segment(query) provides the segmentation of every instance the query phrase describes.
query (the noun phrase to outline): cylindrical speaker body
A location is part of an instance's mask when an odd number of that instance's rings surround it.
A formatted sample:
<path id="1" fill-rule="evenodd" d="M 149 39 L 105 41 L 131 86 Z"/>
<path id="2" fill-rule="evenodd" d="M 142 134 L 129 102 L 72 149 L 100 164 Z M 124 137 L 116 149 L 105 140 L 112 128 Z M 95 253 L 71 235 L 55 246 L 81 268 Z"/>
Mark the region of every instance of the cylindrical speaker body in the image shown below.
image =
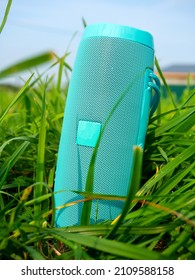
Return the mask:
<path id="1" fill-rule="evenodd" d="M 152 36 L 147 32 L 128 27 L 109 24 L 96 24 L 87 27 L 82 38 L 78 51 L 74 66 L 69 88 L 64 117 L 59 149 L 55 181 L 55 207 L 60 208 L 56 212 L 56 226 L 60 227 L 80 224 L 83 203 L 73 203 L 84 197 L 71 191 L 85 192 L 86 181 L 92 155 L 103 128 L 104 130 L 100 142 L 95 163 L 93 183 L 93 193 L 120 196 L 126 196 L 128 189 L 131 175 L 133 152 L 133 146 L 138 145 L 143 146 L 148 122 L 151 92 L 147 90 L 149 78 L 149 74 L 153 71 L 154 55 Z M 90 223 L 94 223 L 114 219 L 121 213 L 123 201 L 111 201 L 94 199 L 92 203 Z M 62 207 L 68 204 L 72 206 Z"/>

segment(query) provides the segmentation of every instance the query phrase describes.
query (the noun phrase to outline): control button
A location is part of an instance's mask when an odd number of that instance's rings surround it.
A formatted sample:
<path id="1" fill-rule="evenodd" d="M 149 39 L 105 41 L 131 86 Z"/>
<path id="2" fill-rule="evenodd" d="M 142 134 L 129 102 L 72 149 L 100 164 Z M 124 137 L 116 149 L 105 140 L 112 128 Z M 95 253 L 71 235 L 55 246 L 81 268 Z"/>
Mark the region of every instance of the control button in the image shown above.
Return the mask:
<path id="1" fill-rule="evenodd" d="M 99 137 L 101 130 L 101 123 L 88 121 L 80 120 L 78 124 L 77 136 L 76 140 L 76 144 L 84 146 L 93 147 L 95 147 Z"/>

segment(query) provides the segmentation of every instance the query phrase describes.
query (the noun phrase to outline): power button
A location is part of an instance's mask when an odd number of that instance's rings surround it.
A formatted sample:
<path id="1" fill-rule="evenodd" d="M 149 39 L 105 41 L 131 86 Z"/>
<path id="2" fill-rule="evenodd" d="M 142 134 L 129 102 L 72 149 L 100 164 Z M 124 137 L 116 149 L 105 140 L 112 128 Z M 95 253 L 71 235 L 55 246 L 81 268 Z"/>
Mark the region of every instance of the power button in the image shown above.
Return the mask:
<path id="1" fill-rule="evenodd" d="M 88 121 L 82 120 L 80 120 L 78 124 L 77 133 L 76 144 L 89 147 L 95 147 L 99 137 L 101 130 L 101 123 L 97 122 Z"/>

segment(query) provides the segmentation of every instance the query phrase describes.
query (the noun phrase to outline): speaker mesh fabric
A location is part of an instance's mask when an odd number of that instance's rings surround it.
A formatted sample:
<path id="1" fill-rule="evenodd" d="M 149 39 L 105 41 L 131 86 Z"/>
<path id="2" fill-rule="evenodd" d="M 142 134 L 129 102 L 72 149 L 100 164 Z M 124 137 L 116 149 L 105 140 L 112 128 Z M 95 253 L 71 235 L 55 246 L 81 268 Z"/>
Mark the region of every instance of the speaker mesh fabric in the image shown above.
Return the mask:
<path id="1" fill-rule="evenodd" d="M 81 196 L 70 192 L 70 190 L 85 191 L 85 184 L 90 161 L 94 148 L 76 145 L 77 129 L 80 120 L 96 122 L 101 123 L 103 127 L 109 114 L 121 96 L 128 89 L 127 93 L 117 107 L 110 119 L 107 125 L 99 146 L 95 167 L 93 192 L 95 193 L 125 196 L 128 190 L 132 164 L 133 146 L 136 145 L 140 121 L 140 113 L 144 89 L 144 75 L 146 67 L 153 68 L 153 64 L 154 54 L 152 49 L 142 44 L 119 38 L 101 37 L 92 37 L 81 41 L 74 67 L 70 84 L 65 111 L 59 150 L 55 183 L 55 192 L 61 191 L 55 195 L 55 201 L 56 207 L 82 198 Z M 91 219 L 91 223 L 108 219 L 113 219 L 121 213 L 122 202 L 104 201 L 99 200 L 92 203 Z M 58 210 L 56 214 L 56 226 L 67 226 L 81 223 L 80 219 L 82 207 L 82 202 L 75 205 Z"/>

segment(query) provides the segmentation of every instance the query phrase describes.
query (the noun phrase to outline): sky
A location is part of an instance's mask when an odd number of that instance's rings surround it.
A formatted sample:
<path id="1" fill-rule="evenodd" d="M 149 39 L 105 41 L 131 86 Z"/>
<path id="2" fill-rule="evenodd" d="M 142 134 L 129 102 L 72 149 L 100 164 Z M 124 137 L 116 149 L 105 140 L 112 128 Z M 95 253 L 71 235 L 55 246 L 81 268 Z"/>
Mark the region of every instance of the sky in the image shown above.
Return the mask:
<path id="1" fill-rule="evenodd" d="M 59 56 L 64 54 L 68 47 L 71 54 L 68 59 L 69 64 L 73 67 L 76 54 L 83 31 L 82 17 L 85 19 L 88 25 L 93 23 L 104 22 L 126 25 L 148 31 L 153 35 L 155 48 L 155 53 L 162 68 L 174 64 L 195 64 L 195 0 L 80 0 L 13 0 L 13 2 L 6 26 L 0 36 L 0 69 L 2 69 L 25 58 L 50 50 L 55 52 Z M 0 21 L 2 20 L 6 5 L 7 0 L 0 0 Z"/>

